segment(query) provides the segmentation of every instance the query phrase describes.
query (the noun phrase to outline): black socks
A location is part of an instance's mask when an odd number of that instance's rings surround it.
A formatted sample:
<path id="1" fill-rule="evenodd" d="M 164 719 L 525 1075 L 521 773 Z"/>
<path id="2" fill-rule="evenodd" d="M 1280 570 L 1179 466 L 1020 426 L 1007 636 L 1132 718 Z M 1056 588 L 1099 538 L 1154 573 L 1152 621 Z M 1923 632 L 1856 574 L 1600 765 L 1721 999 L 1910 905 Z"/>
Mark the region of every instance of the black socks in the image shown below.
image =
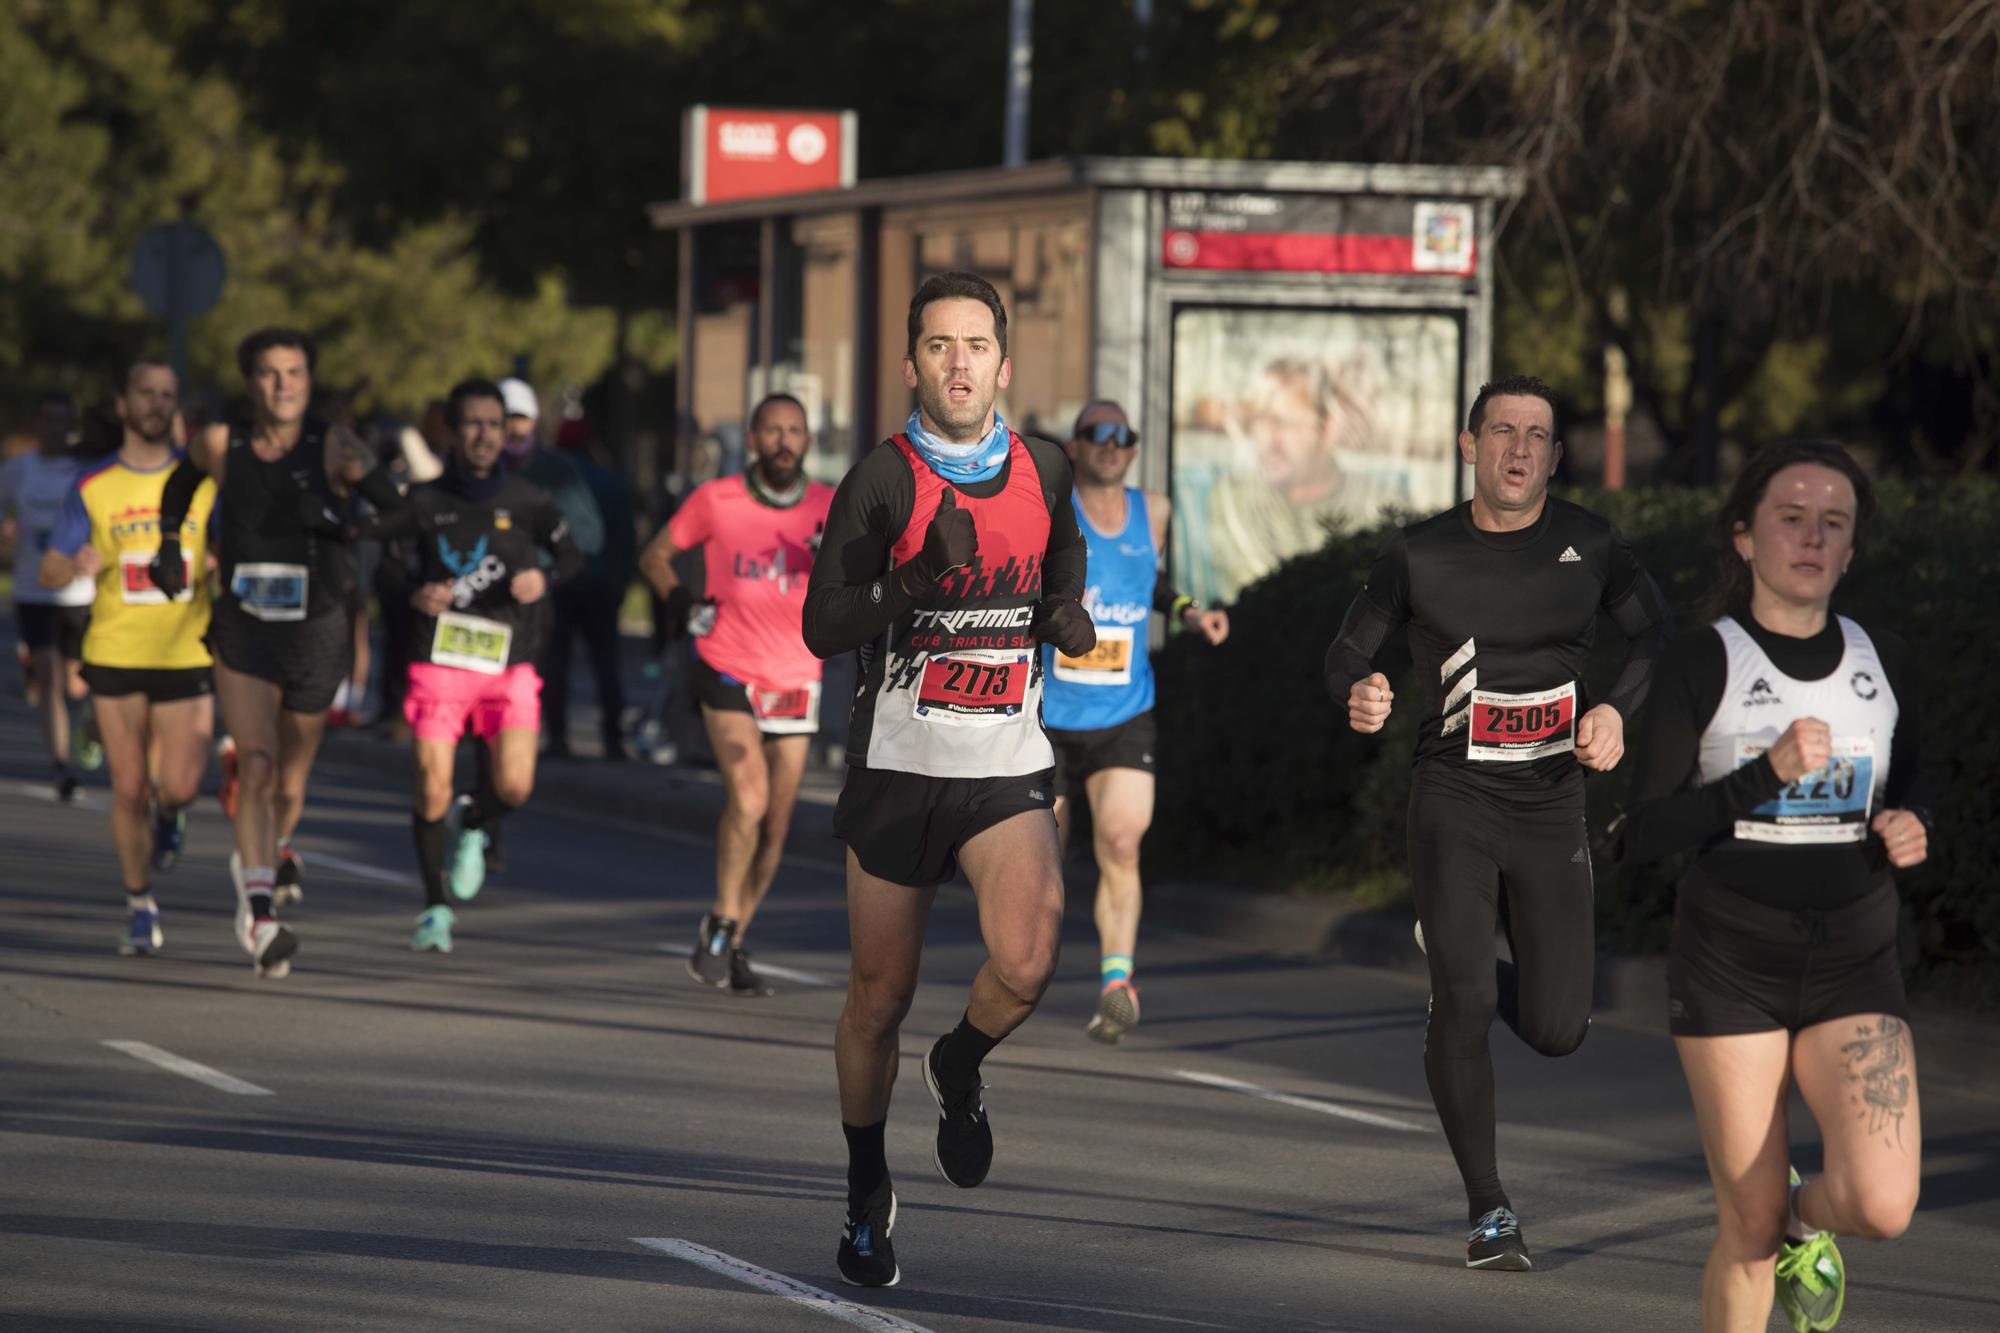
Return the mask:
<path id="1" fill-rule="evenodd" d="M 420 813 L 412 813 L 412 828 L 426 908 L 448 904 L 443 882 L 443 868 L 445 837 L 444 820 L 425 820 Z"/>
<path id="2" fill-rule="evenodd" d="M 851 1216 L 859 1216 L 864 1205 L 888 1177 L 885 1148 L 886 1119 L 867 1126 L 856 1127 L 843 1122 L 842 1129 L 848 1145 L 848 1208 Z"/>
<path id="3" fill-rule="evenodd" d="M 945 1038 L 937 1050 L 937 1073 L 942 1082 L 959 1090 L 977 1082 L 980 1063 L 999 1043 L 1001 1038 L 988 1035 L 972 1025 L 968 1010 L 959 1023 Z"/>

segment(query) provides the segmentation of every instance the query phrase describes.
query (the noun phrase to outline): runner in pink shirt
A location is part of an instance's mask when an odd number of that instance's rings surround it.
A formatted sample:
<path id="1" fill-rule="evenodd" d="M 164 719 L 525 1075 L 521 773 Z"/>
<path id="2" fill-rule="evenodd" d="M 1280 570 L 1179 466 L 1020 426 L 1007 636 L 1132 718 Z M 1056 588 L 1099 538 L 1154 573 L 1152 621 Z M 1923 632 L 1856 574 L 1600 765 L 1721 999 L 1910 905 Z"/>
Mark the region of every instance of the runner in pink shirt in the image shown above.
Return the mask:
<path id="1" fill-rule="evenodd" d="M 642 570 L 675 619 L 684 616 L 695 639 L 694 687 L 727 793 L 717 837 L 717 891 L 712 910 L 703 916 L 687 968 L 696 981 L 744 998 L 769 994 L 741 946 L 752 918 L 776 873 L 813 735 L 820 729 L 821 663 L 804 645 L 801 624 L 807 583 L 833 495 L 833 487 L 807 480 L 802 468 L 812 437 L 802 403 L 787 394 L 764 397 L 752 413 L 748 442 L 751 464 L 743 475 L 708 481 L 691 494 L 641 556 Z M 672 569 L 675 555 L 698 547 L 704 553 L 708 598 L 697 606 Z"/>

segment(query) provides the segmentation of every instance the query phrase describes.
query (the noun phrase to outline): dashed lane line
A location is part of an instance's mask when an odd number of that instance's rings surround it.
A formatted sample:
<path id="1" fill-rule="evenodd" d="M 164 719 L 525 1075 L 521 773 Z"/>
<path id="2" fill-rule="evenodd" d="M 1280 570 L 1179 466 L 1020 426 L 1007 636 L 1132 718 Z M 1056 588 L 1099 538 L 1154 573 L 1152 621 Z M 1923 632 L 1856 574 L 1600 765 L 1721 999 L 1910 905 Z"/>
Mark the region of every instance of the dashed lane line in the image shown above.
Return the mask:
<path id="1" fill-rule="evenodd" d="M 102 1044 L 168 1071 L 191 1079 L 227 1093 L 251 1096 L 274 1096 L 272 1090 L 248 1082 L 143 1042 L 131 1040 L 106 1040 Z"/>
<path id="2" fill-rule="evenodd" d="M 880 1310 L 846 1301 L 834 1294 L 694 1242 L 680 1239 L 633 1237 L 635 1243 L 695 1265 L 749 1287 L 760 1290 L 854 1326 L 883 1333 L 932 1333 L 925 1327 Z"/>
<path id="3" fill-rule="evenodd" d="M 1193 1070 L 1177 1069 L 1169 1071 L 1176 1076 L 1199 1084 L 1239 1093 L 1256 1098 L 1391 1130 L 1414 1132 L 1427 1132 L 1431 1126 L 1406 1121 L 1374 1112 L 1346 1106 L 1337 1103 L 1280 1092 L 1240 1080 Z"/>

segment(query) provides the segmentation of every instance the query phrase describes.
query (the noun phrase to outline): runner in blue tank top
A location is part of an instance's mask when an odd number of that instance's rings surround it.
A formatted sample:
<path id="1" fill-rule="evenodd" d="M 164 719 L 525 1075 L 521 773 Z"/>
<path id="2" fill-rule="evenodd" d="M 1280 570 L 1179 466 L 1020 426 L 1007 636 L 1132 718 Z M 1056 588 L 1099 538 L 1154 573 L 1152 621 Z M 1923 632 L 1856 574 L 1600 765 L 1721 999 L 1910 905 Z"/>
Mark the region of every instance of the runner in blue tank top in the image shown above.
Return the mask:
<path id="1" fill-rule="evenodd" d="M 1137 452 L 1138 437 L 1119 404 L 1099 400 L 1084 407 L 1067 446 L 1075 477 L 1075 505 L 1089 555 L 1085 606 L 1097 627 L 1097 647 L 1079 659 L 1045 646 L 1043 719 L 1056 754 L 1056 818 L 1066 840 L 1071 801 L 1089 800 L 1099 878 L 1094 913 L 1100 935 L 1102 992 L 1087 1035 L 1114 1044 L 1139 1020 L 1133 957 L 1141 908 L 1139 844 L 1151 821 L 1154 801 L 1154 680 L 1147 649 L 1151 614 L 1156 609 L 1217 645 L 1228 633 L 1227 613 L 1202 609 L 1167 584 L 1158 554 L 1164 548 L 1171 507 L 1167 497 L 1123 485 Z"/>

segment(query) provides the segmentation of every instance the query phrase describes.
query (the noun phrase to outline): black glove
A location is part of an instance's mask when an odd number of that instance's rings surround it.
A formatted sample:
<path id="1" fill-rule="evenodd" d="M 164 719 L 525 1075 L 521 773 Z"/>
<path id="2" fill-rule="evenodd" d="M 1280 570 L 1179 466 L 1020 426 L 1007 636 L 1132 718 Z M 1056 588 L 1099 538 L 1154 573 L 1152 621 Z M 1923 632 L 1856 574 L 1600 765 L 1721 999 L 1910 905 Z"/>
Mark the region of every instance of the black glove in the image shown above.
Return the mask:
<path id="1" fill-rule="evenodd" d="M 163 536 L 157 552 L 149 567 L 149 574 L 154 585 L 170 600 L 178 599 L 187 587 L 187 567 L 177 535 Z"/>
<path id="2" fill-rule="evenodd" d="M 895 571 L 901 588 L 913 600 L 925 602 L 934 591 L 937 580 L 950 571 L 971 564 L 977 554 L 977 533 L 971 512 L 957 508 L 955 492 L 947 486 L 926 532 L 922 550 Z"/>
<path id="3" fill-rule="evenodd" d="M 1097 637 L 1093 621 L 1077 600 L 1059 597 L 1047 599 L 1040 603 L 1033 631 L 1036 638 L 1054 647 L 1063 655 L 1073 658 L 1083 657 L 1096 647 Z"/>

